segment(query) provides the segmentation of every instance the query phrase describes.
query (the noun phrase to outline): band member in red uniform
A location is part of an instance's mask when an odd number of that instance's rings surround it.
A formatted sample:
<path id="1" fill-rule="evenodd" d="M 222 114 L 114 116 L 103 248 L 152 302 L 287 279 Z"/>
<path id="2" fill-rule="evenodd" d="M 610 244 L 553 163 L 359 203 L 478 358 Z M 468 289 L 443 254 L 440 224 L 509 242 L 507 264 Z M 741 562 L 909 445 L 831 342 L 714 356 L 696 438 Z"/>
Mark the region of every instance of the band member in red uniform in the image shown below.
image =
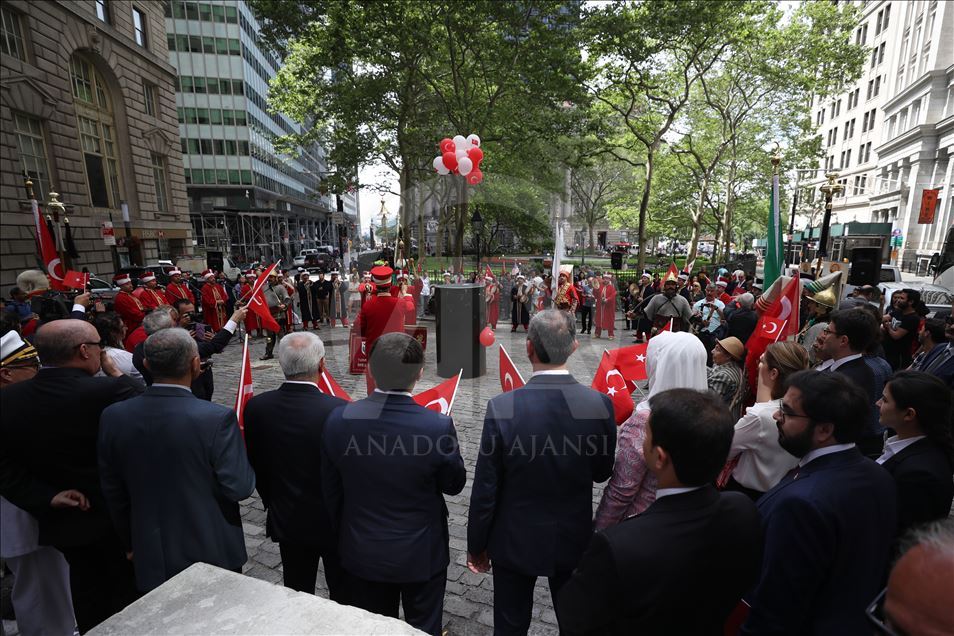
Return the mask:
<path id="1" fill-rule="evenodd" d="M 493 330 L 496 330 L 499 317 L 500 305 L 500 288 L 492 276 L 485 276 L 485 299 L 488 322 Z"/>
<path id="2" fill-rule="evenodd" d="M 375 289 L 374 285 L 371 281 L 371 274 L 368 272 L 364 272 L 361 283 L 359 284 L 358 289 L 360 296 L 360 302 L 362 308 L 368 300 L 375 295 Z"/>
<path id="3" fill-rule="evenodd" d="M 172 306 L 177 299 L 188 299 L 194 306 L 195 302 L 194 295 L 187 285 L 182 280 L 182 272 L 178 269 L 174 269 L 169 271 L 170 281 L 165 290 L 165 296 L 168 304 Z"/>
<path id="4" fill-rule="evenodd" d="M 132 294 L 133 284 L 129 274 L 118 274 L 113 279 L 114 284 L 120 287 L 120 292 L 118 292 L 114 300 L 114 309 L 120 316 L 125 324 L 127 329 L 127 333 L 130 333 L 140 326 L 145 315 L 145 308 L 142 302 Z"/>
<path id="5" fill-rule="evenodd" d="M 617 290 L 611 274 L 607 273 L 603 273 L 603 283 L 600 287 L 597 293 L 597 303 L 595 324 L 596 328 L 596 338 L 600 338 L 603 330 L 608 331 L 608 339 L 613 339 L 615 323 Z"/>
<path id="6" fill-rule="evenodd" d="M 288 275 L 288 270 L 282 270 L 281 281 L 288 294 L 289 300 L 286 307 L 286 313 L 285 334 L 290 333 L 294 331 L 293 309 L 294 305 L 294 299 L 297 294 L 297 287 L 292 279 Z"/>
<path id="7" fill-rule="evenodd" d="M 416 304 L 408 284 L 407 275 L 403 273 L 397 277 L 396 294 L 394 289 L 392 289 L 392 294 L 395 295 L 404 302 L 405 320 L 405 325 L 416 325 L 417 321 L 417 317 Z"/>
<path id="8" fill-rule="evenodd" d="M 204 322 L 209 325 L 213 332 L 218 332 L 224 325 L 227 319 L 226 312 L 226 306 L 227 298 L 226 293 L 223 287 L 215 281 L 215 273 L 211 270 L 206 270 L 202 275 L 205 282 L 201 290 L 203 317 Z"/>
<path id="9" fill-rule="evenodd" d="M 404 299 L 391 295 L 391 289 L 393 269 L 384 265 L 375 267 L 371 271 L 372 282 L 376 290 L 376 294 L 363 305 L 354 323 L 354 330 L 357 335 L 365 338 L 365 349 L 370 357 L 374 343 L 383 333 L 404 332 L 406 312 L 406 304 Z M 370 370 L 370 362 L 365 371 L 367 386 L 369 394 L 374 390 L 375 386 Z"/>
<path id="10" fill-rule="evenodd" d="M 576 309 L 579 305 L 579 297 L 574 286 L 571 281 L 572 271 L 572 265 L 561 266 L 558 278 L 558 283 L 554 302 L 555 308 L 562 310 L 567 311 L 571 314 L 575 314 Z"/>
<path id="11" fill-rule="evenodd" d="M 240 303 L 244 305 L 248 305 L 251 295 L 251 291 L 255 284 L 256 280 L 256 272 L 253 270 L 246 271 L 245 280 L 240 289 Z M 262 328 L 258 316 L 252 311 L 248 311 L 244 323 L 246 333 L 251 337 L 254 330 L 257 337 L 263 337 Z"/>
<path id="12" fill-rule="evenodd" d="M 165 294 L 162 288 L 158 286 L 157 280 L 155 274 L 151 272 L 147 272 L 140 280 L 145 284 L 139 298 L 146 311 L 150 311 L 161 305 L 168 304 Z"/>

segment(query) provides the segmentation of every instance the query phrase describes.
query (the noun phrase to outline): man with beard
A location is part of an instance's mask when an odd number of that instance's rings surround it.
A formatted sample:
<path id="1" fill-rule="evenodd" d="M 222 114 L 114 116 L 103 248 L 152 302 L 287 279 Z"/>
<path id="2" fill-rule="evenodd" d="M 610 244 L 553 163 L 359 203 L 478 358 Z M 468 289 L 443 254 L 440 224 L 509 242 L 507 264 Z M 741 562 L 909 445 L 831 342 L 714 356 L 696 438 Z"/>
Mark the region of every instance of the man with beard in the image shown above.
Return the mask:
<path id="1" fill-rule="evenodd" d="M 860 453 L 854 444 L 868 422 L 868 401 L 862 390 L 840 374 L 808 370 L 795 373 L 785 383 L 786 391 L 775 415 L 781 447 L 800 460 L 796 468 L 758 501 L 766 541 L 760 582 L 746 600 L 753 609 L 742 629 L 743 634 L 862 634 L 870 632 L 864 610 L 879 591 L 887 571 L 897 520 L 895 487 L 889 474 Z"/>
<path id="2" fill-rule="evenodd" d="M 912 289 L 904 289 L 894 294 L 892 300 L 893 308 L 884 315 L 882 327 L 884 336 L 883 345 L 885 352 L 885 357 L 895 371 L 905 368 L 911 364 L 914 349 L 914 345 L 920 326 L 921 318 L 917 311 L 917 307 L 920 303 L 920 293 Z"/>
<path id="3" fill-rule="evenodd" d="M 647 304 L 644 313 L 647 319 L 652 323 L 654 334 L 671 324 L 671 331 L 685 331 L 689 324 L 692 311 L 690 304 L 685 298 L 677 294 L 677 281 L 672 278 L 667 278 L 663 285 L 663 292 L 652 297 Z"/>

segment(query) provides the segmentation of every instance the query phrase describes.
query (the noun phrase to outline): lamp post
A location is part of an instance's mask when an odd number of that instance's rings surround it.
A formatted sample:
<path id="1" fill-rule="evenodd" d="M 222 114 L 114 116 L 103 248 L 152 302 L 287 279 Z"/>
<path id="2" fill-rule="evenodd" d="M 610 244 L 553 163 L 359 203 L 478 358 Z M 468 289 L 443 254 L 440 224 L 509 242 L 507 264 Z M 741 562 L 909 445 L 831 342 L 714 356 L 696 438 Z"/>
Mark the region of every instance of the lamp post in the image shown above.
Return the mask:
<path id="1" fill-rule="evenodd" d="M 476 242 L 476 248 L 477 264 L 476 268 L 479 276 L 479 268 L 481 260 L 481 255 L 480 251 L 481 245 L 481 234 L 483 227 L 483 220 L 480 214 L 479 207 L 475 206 L 474 212 L 471 218 L 471 222 Z"/>
<path id="2" fill-rule="evenodd" d="M 825 211 L 822 224 L 818 251 L 816 253 L 816 261 L 817 259 L 816 271 L 821 272 L 821 262 L 823 257 L 828 256 L 827 243 L 829 238 L 830 226 L 832 211 L 832 203 L 834 195 L 841 193 L 844 189 L 843 185 L 836 183 L 840 173 L 834 171 L 826 173 L 827 183 L 818 188 L 825 195 Z"/>

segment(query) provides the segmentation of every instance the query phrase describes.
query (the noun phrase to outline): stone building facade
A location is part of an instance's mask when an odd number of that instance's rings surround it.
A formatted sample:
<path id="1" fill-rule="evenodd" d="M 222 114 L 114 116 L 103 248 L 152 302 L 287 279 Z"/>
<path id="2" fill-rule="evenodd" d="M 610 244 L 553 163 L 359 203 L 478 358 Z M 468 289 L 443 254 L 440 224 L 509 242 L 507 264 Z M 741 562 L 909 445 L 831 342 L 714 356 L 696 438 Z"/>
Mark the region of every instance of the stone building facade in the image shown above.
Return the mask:
<path id="1" fill-rule="evenodd" d="M 66 207 L 79 257 L 66 264 L 74 270 L 86 269 L 106 279 L 121 265 L 155 263 L 158 258 L 174 258 L 194 251 L 179 139 L 175 97 L 175 68 L 169 63 L 164 13 L 166 3 L 150 0 L 5 0 L 0 6 L 0 188 L 0 285 L 5 296 L 19 271 L 37 265 L 33 220 L 24 186 L 24 171 L 33 178 L 37 199 L 46 202 L 54 190 Z M 112 220 L 118 245 L 108 247 L 102 237 L 102 223 Z M 58 219 L 58 232 L 63 231 L 62 218 Z"/>

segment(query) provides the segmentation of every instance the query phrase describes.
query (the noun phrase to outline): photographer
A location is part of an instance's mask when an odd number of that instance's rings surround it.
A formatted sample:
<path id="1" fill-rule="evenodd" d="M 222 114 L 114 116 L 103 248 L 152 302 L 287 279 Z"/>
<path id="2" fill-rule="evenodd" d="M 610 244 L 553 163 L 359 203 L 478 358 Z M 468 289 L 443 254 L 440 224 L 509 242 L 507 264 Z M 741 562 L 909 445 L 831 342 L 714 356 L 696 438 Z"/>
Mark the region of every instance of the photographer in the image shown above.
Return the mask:
<path id="1" fill-rule="evenodd" d="M 205 325 L 196 321 L 194 304 L 185 299 L 178 299 L 173 307 L 165 306 L 160 307 L 148 315 L 144 321 L 144 326 L 148 335 L 165 328 L 180 327 L 187 330 L 196 339 L 202 372 L 192 383 L 191 388 L 194 395 L 199 398 L 211 401 L 214 387 L 211 356 L 222 351 L 232 338 L 239 322 L 245 319 L 247 308 L 243 307 L 235 310 L 221 330 L 213 335 L 210 329 Z M 134 364 L 147 384 L 152 385 L 152 376 L 143 364 L 144 356 L 143 345 L 139 344 L 133 353 Z"/>
<path id="2" fill-rule="evenodd" d="M 717 298 L 720 291 L 719 285 L 709 284 L 706 288 L 706 296 L 692 305 L 693 311 L 691 321 L 698 336 L 706 348 L 707 354 L 707 365 L 712 366 L 711 353 L 720 329 L 725 319 L 724 314 L 725 304 Z"/>

